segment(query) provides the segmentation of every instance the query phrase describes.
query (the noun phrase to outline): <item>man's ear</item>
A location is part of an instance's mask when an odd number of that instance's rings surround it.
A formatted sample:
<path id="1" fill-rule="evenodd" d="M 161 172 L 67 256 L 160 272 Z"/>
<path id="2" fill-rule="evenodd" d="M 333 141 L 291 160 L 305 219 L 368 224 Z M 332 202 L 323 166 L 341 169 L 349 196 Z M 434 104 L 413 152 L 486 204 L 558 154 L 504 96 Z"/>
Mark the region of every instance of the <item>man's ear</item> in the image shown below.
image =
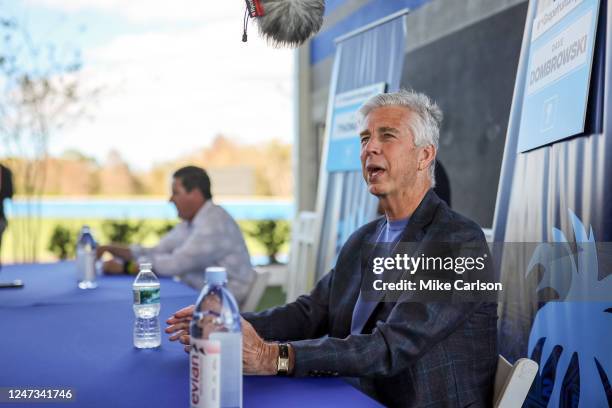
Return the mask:
<path id="1" fill-rule="evenodd" d="M 423 170 L 429 167 L 430 163 L 434 160 L 436 156 L 437 150 L 434 145 L 429 144 L 422 148 L 419 154 L 418 161 L 418 169 Z"/>

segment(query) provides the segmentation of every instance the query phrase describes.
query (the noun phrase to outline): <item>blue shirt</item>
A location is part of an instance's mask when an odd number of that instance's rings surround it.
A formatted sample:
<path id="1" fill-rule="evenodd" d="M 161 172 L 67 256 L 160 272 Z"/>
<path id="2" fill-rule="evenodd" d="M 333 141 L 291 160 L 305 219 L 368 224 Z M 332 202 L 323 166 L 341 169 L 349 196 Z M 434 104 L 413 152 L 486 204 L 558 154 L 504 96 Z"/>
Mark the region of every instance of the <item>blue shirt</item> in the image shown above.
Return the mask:
<path id="1" fill-rule="evenodd" d="M 351 326 L 351 334 L 360 334 L 362 331 L 370 315 L 378 303 L 373 301 L 367 301 L 362 298 L 362 293 L 360 292 L 353 311 Z M 402 233 L 406 227 L 409 221 L 409 217 L 394 221 L 387 221 L 378 235 L 375 243 L 395 243 L 399 242 Z"/>
<path id="2" fill-rule="evenodd" d="M 383 233 L 379 235 L 379 238 L 376 242 L 394 243 L 399 241 L 402 232 L 403 232 L 409 221 L 409 217 L 402 219 L 393 221 L 387 220 L 386 224 L 384 227 Z"/>

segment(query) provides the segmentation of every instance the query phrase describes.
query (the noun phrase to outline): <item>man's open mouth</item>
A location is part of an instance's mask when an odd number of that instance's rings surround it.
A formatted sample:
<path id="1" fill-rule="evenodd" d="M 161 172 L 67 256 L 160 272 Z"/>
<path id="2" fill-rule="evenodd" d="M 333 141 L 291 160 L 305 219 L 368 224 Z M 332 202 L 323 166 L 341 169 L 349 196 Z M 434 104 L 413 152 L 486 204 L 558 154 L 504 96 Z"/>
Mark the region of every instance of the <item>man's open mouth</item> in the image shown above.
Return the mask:
<path id="1" fill-rule="evenodd" d="M 381 175 L 386 171 L 384 167 L 376 165 L 371 164 L 366 166 L 367 173 L 369 178 L 372 179 L 377 177 Z"/>

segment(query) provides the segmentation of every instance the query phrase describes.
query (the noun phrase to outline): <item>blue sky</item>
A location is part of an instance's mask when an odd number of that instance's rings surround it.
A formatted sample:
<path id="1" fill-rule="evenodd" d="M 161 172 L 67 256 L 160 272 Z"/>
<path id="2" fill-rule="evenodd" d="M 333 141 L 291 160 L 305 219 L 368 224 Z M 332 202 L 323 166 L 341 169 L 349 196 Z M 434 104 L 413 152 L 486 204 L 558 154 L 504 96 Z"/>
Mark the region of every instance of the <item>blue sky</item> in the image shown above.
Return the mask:
<path id="1" fill-rule="evenodd" d="M 101 87 L 103 91 L 96 104 L 89 109 L 91 117 L 53 135 L 50 145 L 51 154 L 59 154 L 66 149 L 76 149 L 103 161 L 111 150 L 117 150 L 135 169 L 148 169 L 153 163 L 171 159 L 209 144 L 217 134 L 224 134 L 242 142 L 256 143 L 275 138 L 291 143 L 293 124 L 293 50 L 271 48 L 258 37 L 256 27 L 250 23 L 249 40 L 246 44 L 240 41 L 244 2 L 240 0 L 209 1 L 201 0 L 175 0 L 171 2 L 156 0 L 32 0 L 12 1 L 0 0 L 0 7 L 27 24 L 35 41 L 45 41 L 80 48 L 83 58 L 82 84 L 87 88 Z"/>

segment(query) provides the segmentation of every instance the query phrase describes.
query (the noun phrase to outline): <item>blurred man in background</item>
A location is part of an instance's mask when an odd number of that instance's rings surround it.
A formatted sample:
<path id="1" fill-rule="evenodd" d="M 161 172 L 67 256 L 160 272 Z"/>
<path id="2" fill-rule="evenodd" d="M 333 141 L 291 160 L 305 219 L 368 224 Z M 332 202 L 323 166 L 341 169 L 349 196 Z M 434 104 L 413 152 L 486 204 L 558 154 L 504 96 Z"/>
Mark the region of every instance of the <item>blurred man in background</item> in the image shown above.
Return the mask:
<path id="1" fill-rule="evenodd" d="M 187 166 L 176 171 L 173 176 L 171 202 L 176 206 L 181 222 L 165 235 L 156 247 L 148 248 L 137 245 L 128 246 L 116 245 L 102 245 L 97 248 L 97 257 L 109 252 L 114 258 L 104 263 L 104 272 L 108 274 L 138 274 L 138 260 L 143 258 L 152 263 L 154 272 L 161 276 L 175 276 L 192 287 L 199 289 L 204 285 L 204 270 L 210 266 L 220 266 L 226 268 L 228 275 L 228 286 L 239 303 L 243 302 L 249 291 L 255 275 L 250 262 L 250 257 L 242 234 L 235 220 L 221 207 L 213 203 L 210 180 L 205 170 L 194 166 Z"/>

